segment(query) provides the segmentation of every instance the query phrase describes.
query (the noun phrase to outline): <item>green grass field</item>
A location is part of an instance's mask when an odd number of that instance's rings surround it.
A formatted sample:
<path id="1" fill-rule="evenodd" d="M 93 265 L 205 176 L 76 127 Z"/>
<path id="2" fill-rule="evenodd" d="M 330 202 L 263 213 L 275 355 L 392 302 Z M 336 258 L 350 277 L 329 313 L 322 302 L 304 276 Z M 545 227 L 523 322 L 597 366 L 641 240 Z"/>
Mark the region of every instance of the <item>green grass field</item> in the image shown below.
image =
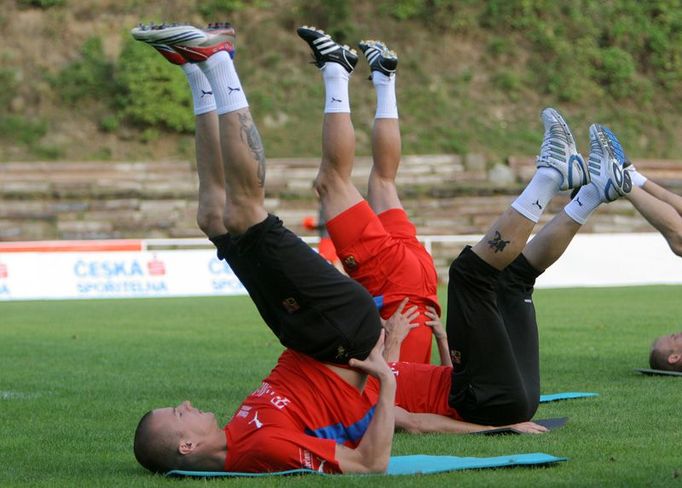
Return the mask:
<path id="1" fill-rule="evenodd" d="M 0 303 L 0 486 L 206 486 L 203 480 L 172 481 L 145 473 L 135 462 L 131 449 L 132 435 L 140 415 L 152 407 L 172 405 L 189 398 L 201 409 L 214 411 L 225 422 L 243 398 L 255 388 L 275 363 L 281 348 L 260 319 L 248 297 L 223 298 Z M 549 468 L 521 468 L 463 472 L 419 477 L 361 477 L 216 480 L 210 485 L 249 486 L 493 486 L 682 486 L 682 429 L 680 425 L 682 378 L 642 377 L 631 370 L 635 367 L 646 367 L 648 347 L 654 336 L 682 328 L 679 317 L 682 287 L 538 290 L 535 298 L 540 326 L 543 394 L 564 391 L 595 391 L 601 397 L 542 405 L 538 412 L 538 418 L 570 416 L 567 426 L 548 435 L 495 437 L 397 434 L 393 455 L 420 453 L 479 456 L 540 452 L 569 457 L 569 461 Z"/>

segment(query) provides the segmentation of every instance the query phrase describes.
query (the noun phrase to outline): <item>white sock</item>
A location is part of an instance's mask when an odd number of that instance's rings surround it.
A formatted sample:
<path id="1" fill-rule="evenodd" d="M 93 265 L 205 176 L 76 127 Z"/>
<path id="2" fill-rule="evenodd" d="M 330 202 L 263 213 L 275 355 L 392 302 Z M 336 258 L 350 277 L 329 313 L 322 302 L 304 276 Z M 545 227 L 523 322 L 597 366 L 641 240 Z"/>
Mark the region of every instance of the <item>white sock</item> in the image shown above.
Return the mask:
<path id="1" fill-rule="evenodd" d="M 321 68 L 325 87 L 325 104 L 324 113 L 350 113 L 349 91 L 348 87 L 350 75 L 340 64 L 328 62 Z"/>
<path id="2" fill-rule="evenodd" d="M 398 119 L 398 114 L 397 103 L 395 89 L 395 82 L 396 78 L 394 74 L 388 76 L 378 71 L 372 72 L 372 80 L 376 90 L 377 100 L 375 118 L 387 118 Z"/>
<path id="3" fill-rule="evenodd" d="M 554 169 L 546 167 L 540 167 L 519 197 L 510 205 L 517 211 L 530 220 L 537 223 L 541 215 L 550 201 L 559 191 L 559 187 L 562 180 L 561 174 Z"/>
<path id="4" fill-rule="evenodd" d="M 641 188 L 647 180 L 647 177 L 646 177 L 637 171 L 635 170 L 630 170 L 630 174 L 632 182 L 632 184 L 636 186 Z"/>
<path id="5" fill-rule="evenodd" d="M 199 115 L 216 110 L 216 103 L 210 83 L 199 67 L 195 64 L 189 63 L 184 63 L 181 67 L 185 73 L 192 93 L 193 101 L 194 114 Z"/>
<path id="6" fill-rule="evenodd" d="M 241 83 L 235 69 L 234 64 L 228 53 L 224 51 L 219 51 L 211 56 L 204 62 L 197 63 L 208 80 L 212 88 L 216 103 L 216 108 L 218 115 L 238 110 L 249 106 L 244 93 Z"/>
<path id="7" fill-rule="evenodd" d="M 588 218 L 596 209 L 601 204 L 600 191 L 594 184 L 588 184 L 583 186 L 582 186 L 574 198 L 565 206 L 564 210 L 567 215 L 576 222 L 582 225 L 586 222 Z"/>

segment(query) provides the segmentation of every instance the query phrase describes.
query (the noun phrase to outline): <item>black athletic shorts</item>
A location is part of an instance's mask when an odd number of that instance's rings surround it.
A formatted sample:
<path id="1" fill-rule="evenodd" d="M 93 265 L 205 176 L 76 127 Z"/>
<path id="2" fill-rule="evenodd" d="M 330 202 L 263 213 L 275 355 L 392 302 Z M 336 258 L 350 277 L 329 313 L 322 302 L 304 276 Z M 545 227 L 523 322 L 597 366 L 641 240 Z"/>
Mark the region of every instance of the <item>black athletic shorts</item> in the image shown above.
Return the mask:
<path id="1" fill-rule="evenodd" d="M 284 346 L 308 355 L 320 361 L 344 364 L 351 358 L 365 359 L 378 340 L 381 328 L 380 318 L 372 297 L 361 285 L 342 274 L 293 233 L 284 227 L 280 219 L 270 214 L 264 221 L 251 227 L 243 234 L 236 236 L 226 234 L 211 239 L 217 248 L 218 258 L 226 260 L 248 292 L 266 323 Z"/>
<path id="2" fill-rule="evenodd" d="M 537 324 L 532 297 L 535 280 L 540 273 L 521 255 L 502 271 L 493 268 L 467 247 L 451 265 L 448 293 L 447 335 L 454 365 L 449 403 L 467 421 L 487 425 L 505 425 L 529 420 L 535 414 L 539 401 L 539 358 Z"/>

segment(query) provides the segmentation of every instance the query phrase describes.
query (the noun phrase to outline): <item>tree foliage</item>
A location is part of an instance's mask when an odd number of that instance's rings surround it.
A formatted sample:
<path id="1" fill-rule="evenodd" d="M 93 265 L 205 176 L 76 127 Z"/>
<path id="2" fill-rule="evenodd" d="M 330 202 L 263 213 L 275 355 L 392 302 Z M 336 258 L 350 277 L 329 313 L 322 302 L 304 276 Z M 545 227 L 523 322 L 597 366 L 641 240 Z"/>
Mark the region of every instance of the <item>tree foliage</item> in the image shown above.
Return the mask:
<path id="1" fill-rule="evenodd" d="M 191 96 L 184 73 L 175 66 L 171 65 L 150 47 L 126 37 L 115 75 L 117 87 L 116 104 L 117 112 L 121 117 L 142 128 L 160 128 L 177 132 L 192 132 L 194 125 Z"/>

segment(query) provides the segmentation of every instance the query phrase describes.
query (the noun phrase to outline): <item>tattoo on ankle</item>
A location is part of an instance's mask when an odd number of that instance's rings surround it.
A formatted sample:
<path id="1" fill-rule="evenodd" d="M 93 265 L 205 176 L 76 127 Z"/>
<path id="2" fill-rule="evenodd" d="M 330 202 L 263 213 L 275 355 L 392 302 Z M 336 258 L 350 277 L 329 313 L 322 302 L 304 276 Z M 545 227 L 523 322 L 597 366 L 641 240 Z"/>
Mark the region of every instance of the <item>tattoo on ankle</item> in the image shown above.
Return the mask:
<path id="1" fill-rule="evenodd" d="M 495 231 L 495 236 L 492 240 L 488 240 L 488 244 L 490 248 L 494 250 L 495 253 L 502 252 L 507 245 L 511 242 L 503 239 L 499 231 Z"/>
<path id="2" fill-rule="evenodd" d="M 260 187 L 263 187 L 265 182 L 266 164 L 264 149 L 260 135 L 249 113 L 239 113 L 239 118 L 241 133 L 241 138 L 243 142 L 247 143 L 251 152 L 258 165 L 257 172 L 257 176 Z"/>

